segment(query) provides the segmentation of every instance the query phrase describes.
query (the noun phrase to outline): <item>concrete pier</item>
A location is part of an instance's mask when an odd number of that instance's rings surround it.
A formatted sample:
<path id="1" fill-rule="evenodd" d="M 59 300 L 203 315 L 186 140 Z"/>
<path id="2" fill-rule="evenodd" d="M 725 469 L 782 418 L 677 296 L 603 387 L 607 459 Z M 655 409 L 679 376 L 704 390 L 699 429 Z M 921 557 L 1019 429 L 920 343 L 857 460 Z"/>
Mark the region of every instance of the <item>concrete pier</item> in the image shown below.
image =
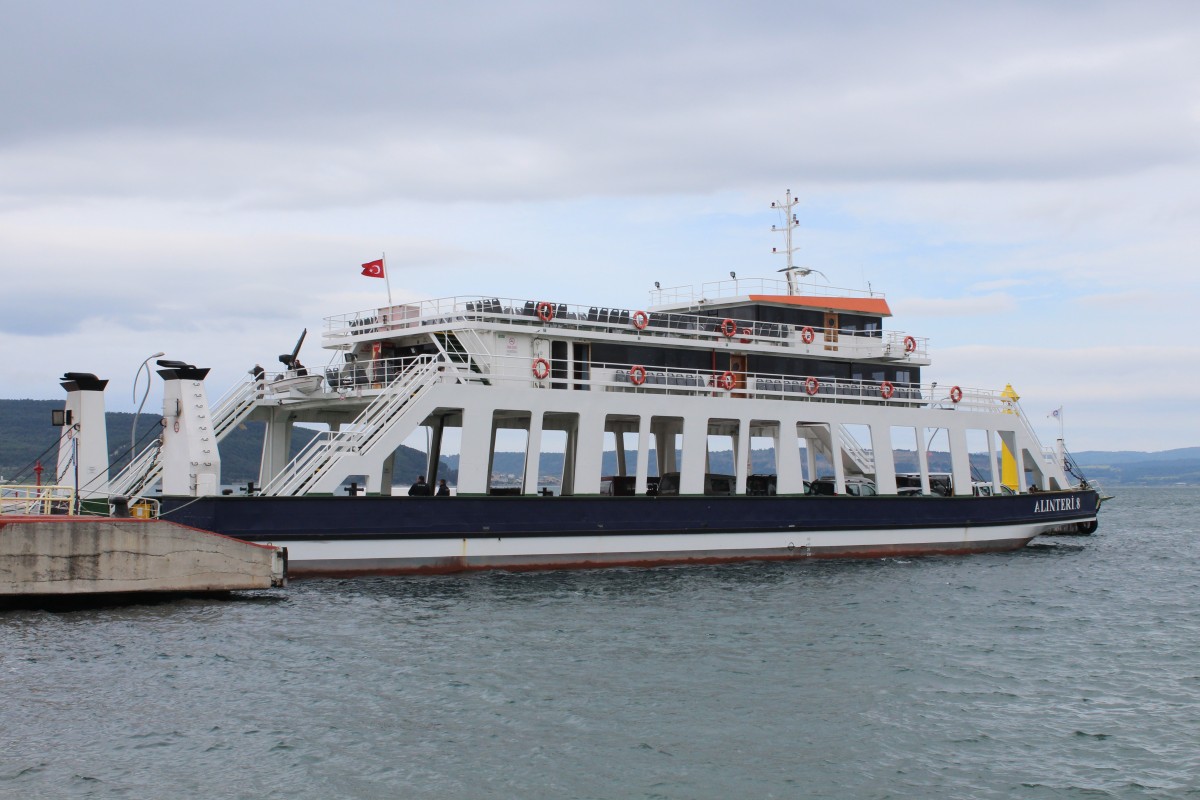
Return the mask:
<path id="1" fill-rule="evenodd" d="M 0 516 L 0 599 L 7 598 L 167 592 L 212 592 L 268 588 L 286 585 L 286 554 L 281 548 L 251 543 L 165 521 L 155 520 L 50 516 Z"/>

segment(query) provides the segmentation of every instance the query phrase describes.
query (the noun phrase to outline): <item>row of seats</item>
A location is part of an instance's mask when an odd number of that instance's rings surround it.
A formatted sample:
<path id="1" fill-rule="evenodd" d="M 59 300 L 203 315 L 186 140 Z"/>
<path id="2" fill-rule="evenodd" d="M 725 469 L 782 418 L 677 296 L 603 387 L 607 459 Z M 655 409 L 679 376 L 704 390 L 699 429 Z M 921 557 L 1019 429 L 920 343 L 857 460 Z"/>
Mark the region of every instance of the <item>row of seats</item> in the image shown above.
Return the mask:
<path id="1" fill-rule="evenodd" d="M 631 318 L 631 312 L 627 309 L 605 308 L 590 307 L 585 319 L 590 322 L 594 322 L 603 324 L 626 325 L 630 324 Z"/>
<path id="2" fill-rule="evenodd" d="M 643 385 L 661 385 L 699 388 L 713 385 L 707 376 L 694 373 L 677 373 L 652 370 L 647 370 Z M 819 383 L 817 396 L 834 396 L 875 397 L 879 396 L 879 387 L 872 384 L 848 384 L 827 381 Z M 807 395 L 806 382 L 802 380 L 782 379 L 760 379 L 754 381 L 752 388 L 758 391 L 801 394 Z M 919 387 L 896 386 L 892 399 L 920 400 L 921 396 Z M 614 374 L 617 382 L 632 383 L 628 369 L 617 369 Z"/>
<path id="3" fill-rule="evenodd" d="M 879 397 L 880 387 L 875 384 L 846 384 L 820 380 L 816 396 Z M 755 385 L 756 391 L 769 392 L 802 393 L 807 394 L 806 382 L 802 380 L 778 379 L 757 379 Z M 896 385 L 894 389 L 893 399 L 921 399 L 920 388 Z"/>
<path id="4" fill-rule="evenodd" d="M 723 318 L 679 314 L 658 313 L 649 315 L 648 327 L 671 330 L 688 330 L 714 333 L 720 330 Z M 566 303 L 551 303 L 555 319 L 568 319 L 608 325 L 631 325 L 632 312 L 628 309 L 591 306 L 585 315 L 569 312 Z M 518 314 L 533 317 L 537 316 L 538 301 L 525 300 L 520 310 L 502 306 L 498 298 L 466 302 L 466 312 Z M 740 332 L 748 328 L 751 336 L 779 338 L 788 334 L 789 326 L 780 323 L 738 321 Z"/>

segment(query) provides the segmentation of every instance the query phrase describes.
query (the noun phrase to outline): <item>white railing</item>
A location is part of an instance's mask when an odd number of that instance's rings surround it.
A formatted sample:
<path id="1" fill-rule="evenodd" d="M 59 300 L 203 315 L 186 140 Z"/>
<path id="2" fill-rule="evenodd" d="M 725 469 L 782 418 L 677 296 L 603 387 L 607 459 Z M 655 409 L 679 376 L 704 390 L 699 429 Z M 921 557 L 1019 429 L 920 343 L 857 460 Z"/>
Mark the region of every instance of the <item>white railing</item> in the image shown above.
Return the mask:
<path id="1" fill-rule="evenodd" d="M 75 495 L 74 488 L 70 486 L 50 485 L 0 485 L 0 515 L 32 515 L 69 514 L 74 507 Z"/>
<path id="2" fill-rule="evenodd" d="M 650 306 L 678 305 L 683 304 L 692 305 L 713 300 L 734 298 L 754 294 L 785 296 L 790 294 L 786 280 L 760 278 L 737 278 L 694 285 L 684 285 L 650 290 Z M 817 284 L 799 284 L 797 294 L 801 296 L 877 298 L 883 299 L 885 295 L 879 292 L 843 288 Z"/>
<path id="3" fill-rule="evenodd" d="M 421 397 L 436 381 L 447 364 L 426 356 L 413 359 L 409 367 L 397 375 L 354 421 L 337 432 L 328 432 L 316 437 L 276 476 L 263 487 L 262 495 L 297 495 L 306 493 L 321 477 L 321 472 L 328 469 L 345 453 L 364 454 L 398 421 L 407 407 Z"/>
<path id="4" fill-rule="evenodd" d="M 132 496 L 141 492 L 156 480 L 162 471 L 162 465 L 158 458 L 160 443 L 157 437 L 127 465 L 117 476 L 110 480 L 108 491 L 110 495 Z"/>
<path id="5" fill-rule="evenodd" d="M 211 407 L 212 411 L 214 434 L 219 442 L 254 410 L 256 399 L 262 396 L 265 386 L 263 381 L 251 378 L 233 386 Z"/>
<path id="6" fill-rule="evenodd" d="M 366 341 L 388 332 L 415 333 L 428 326 L 448 327 L 459 331 L 468 329 L 471 323 L 482 322 L 491 325 L 509 325 L 579 331 L 588 334 L 618 335 L 636 340 L 659 338 L 685 339 L 720 343 L 732 340 L 749 347 L 777 347 L 836 358 L 928 361 L 929 353 L 928 339 L 897 331 L 863 331 L 730 318 L 734 333 L 727 336 L 723 328 L 726 318 L 718 315 L 656 311 L 646 313 L 645 327 L 637 328 L 635 316 L 639 309 L 599 307 L 559 303 L 508 298 L 454 297 L 412 303 L 400 314 L 396 307 L 371 309 L 325 318 L 326 346 L 342 344 L 361 336 Z"/>

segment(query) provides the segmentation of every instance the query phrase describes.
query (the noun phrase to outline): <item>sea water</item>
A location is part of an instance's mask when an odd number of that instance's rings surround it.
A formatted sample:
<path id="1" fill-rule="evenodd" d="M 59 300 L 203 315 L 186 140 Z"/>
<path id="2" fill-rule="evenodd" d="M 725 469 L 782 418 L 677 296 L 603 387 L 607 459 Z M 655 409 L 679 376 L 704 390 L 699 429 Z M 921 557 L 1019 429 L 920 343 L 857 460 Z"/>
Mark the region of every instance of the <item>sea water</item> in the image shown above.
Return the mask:
<path id="1" fill-rule="evenodd" d="M 1104 510 L 1096 535 L 1039 539 L 1019 552 L 992 555 L 628 570 L 298 581 L 285 590 L 218 600 L 188 600 L 68 611 L 0 611 L 0 798 L 114 797 L 297 798 L 1151 798 L 1200 796 L 1200 490 L 1122 488 Z"/>

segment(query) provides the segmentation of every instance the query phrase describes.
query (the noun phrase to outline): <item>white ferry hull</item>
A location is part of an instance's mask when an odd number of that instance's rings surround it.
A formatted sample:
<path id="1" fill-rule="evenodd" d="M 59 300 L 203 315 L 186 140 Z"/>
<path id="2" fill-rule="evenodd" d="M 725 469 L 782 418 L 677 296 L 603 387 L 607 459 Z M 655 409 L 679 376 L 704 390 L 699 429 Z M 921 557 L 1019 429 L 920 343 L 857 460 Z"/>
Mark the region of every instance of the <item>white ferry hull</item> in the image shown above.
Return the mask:
<path id="1" fill-rule="evenodd" d="M 523 570 L 723 563 L 742 561 L 791 560 L 811 558 L 871 558 L 934 555 L 955 555 L 1019 549 L 1048 527 L 1043 525 L 1020 525 L 989 528 L 940 528 L 814 533 L 790 535 L 773 532 L 749 533 L 570 537 L 370 540 L 277 540 L 272 543 L 288 549 L 289 574 L 294 577 L 344 576 L 368 574 L 432 574 L 491 569 Z"/>

